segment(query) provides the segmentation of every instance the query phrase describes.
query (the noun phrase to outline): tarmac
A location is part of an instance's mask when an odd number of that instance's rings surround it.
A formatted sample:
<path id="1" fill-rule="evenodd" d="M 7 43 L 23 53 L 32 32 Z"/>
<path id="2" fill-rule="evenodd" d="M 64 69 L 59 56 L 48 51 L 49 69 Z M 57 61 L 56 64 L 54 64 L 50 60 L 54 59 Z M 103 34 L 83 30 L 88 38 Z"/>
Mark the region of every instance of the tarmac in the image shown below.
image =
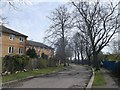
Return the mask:
<path id="1" fill-rule="evenodd" d="M 26 88 L 40 88 L 40 89 L 41 90 L 41 88 L 45 88 L 43 89 L 47 88 L 51 88 L 51 90 L 54 88 L 57 88 L 55 89 L 60 88 L 61 90 L 61 88 L 65 90 L 67 89 L 69 90 L 73 89 L 72 90 L 76 89 L 74 90 L 78 89 L 80 90 L 80 89 L 84 90 L 86 87 L 92 75 L 92 72 L 90 68 L 86 66 L 75 65 L 71 65 L 71 68 L 69 69 L 66 68 L 65 70 L 58 72 L 49 74 L 36 77 L 31 77 L 26 80 L 27 79 L 21 80 L 20 80 L 10 83 L 12 82 L 4 84 L 3 83 L 3 88 L 23 88 L 21 89 Z"/>

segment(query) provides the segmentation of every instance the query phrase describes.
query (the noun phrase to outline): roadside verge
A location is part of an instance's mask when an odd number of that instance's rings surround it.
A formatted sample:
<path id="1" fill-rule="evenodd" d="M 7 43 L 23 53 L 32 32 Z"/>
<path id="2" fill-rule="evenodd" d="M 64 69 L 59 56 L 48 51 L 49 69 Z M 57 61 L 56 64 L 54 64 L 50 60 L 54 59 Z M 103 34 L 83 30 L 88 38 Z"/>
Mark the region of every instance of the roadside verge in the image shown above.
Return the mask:
<path id="1" fill-rule="evenodd" d="M 94 80 L 95 74 L 93 68 L 91 66 L 92 71 L 92 75 L 90 80 L 86 88 L 86 90 L 88 90 L 93 87 L 92 86 Z"/>
<path id="2" fill-rule="evenodd" d="M 16 83 L 20 81 L 23 81 L 35 78 L 45 76 L 43 75 L 53 74 L 67 69 L 71 68 L 71 66 L 67 67 L 64 67 L 58 70 L 53 70 L 50 72 L 42 74 L 43 73 L 36 75 L 30 76 L 22 78 L 15 80 L 10 81 L 2 83 L 2 85 L 3 87 L 8 85 L 11 84 Z"/>

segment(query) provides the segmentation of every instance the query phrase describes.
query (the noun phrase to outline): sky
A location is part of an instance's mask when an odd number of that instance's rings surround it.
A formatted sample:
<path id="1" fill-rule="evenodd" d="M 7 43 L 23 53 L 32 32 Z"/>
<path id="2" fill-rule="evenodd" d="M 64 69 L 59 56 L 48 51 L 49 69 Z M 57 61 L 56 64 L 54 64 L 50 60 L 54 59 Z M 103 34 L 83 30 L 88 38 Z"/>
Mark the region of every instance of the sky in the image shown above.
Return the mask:
<path id="1" fill-rule="evenodd" d="M 20 4 L 16 3 L 15 6 L 16 8 L 15 9 L 11 7 L 9 7 L 5 2 L 3 5 L 3 9 L 2 7 L 3 12 L 2 13 L 3 17 L 7 17 L 6 22 L 7 20 L 8 24 L 4 25 L 14 30 L 24 34 L 27 35 L 28 35 L 28 39 L 31 40 L 42 42 L 43 42 L 43 39 L 45 34 L 44 34 L 47 29 L 48 29 L 50 21 L 47 17 L 48 16 L 50 16 L 52 11 L 60 5 L 65 3 L 61 2 L 32 2 L 29 4 L 30 3 L 24 4 Z"/>
<path id="2" fill-rule="evenodd" d="M 45 41 L 43 39 L 45 36 L 45 31 L 49 28 L 50 24 L 50 20 L 46 17 L 49 16 L 50 16 L 52 11 L 60 5 L 66 4 L 65 3 L 70 0 L 20 0 L 23 1 L 24 2 L 18 2 L 19 0 L 13 0 L 15 1 L 14 6 L 15 4 L 15 8 L 9 6 L 9 4 L 5 1 L 7 0 L 3 0 L 3 2 L 1 6 L 0 7 L 2 7 L 2 11 L 0 8 L 0 15 L 1 13 L 3 17 L 7 17 L 6 22 L 7 20 L 8 24 L 4 25 L 14 30 L 24 34 L 28 36 L 28 40 L 32 40 L 40 42 L 41 42 Z M 108 48 L 103 50 L 104 51 L 108 50 Z"/>

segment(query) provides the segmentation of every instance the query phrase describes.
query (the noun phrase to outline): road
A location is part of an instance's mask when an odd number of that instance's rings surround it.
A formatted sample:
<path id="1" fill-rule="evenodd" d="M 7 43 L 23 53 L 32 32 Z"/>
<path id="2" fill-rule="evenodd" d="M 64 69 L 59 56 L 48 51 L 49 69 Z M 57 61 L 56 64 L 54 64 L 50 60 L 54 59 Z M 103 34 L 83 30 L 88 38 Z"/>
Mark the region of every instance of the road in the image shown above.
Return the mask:
<path id="1" fill-rule="evenodd" d="M 10 87 L 14 88 L 12 87 L 23 88 L 85 88 L 90 79 L 91 74 L 91 70 L 87 67 L 79 66 L 81 65 L 72 65 L 71 64 L 72 68 L 68 69 L 65 70 L 60 72 L 47 75 L 42 76 L 35 78 L 23 81 L 18 82 L 14 84 L 10 84 L 6 86 L 3 87 L 8 87 L 12 88 Z"/>

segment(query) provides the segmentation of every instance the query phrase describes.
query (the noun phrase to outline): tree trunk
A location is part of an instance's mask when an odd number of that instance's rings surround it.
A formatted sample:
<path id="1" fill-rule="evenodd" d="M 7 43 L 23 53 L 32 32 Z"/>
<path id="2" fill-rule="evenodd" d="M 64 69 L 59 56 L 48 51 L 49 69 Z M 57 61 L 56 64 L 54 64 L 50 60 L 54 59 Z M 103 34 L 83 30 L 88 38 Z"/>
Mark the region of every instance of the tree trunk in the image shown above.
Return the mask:
<path id="1" fill-rule="evenodd" d="M 64 25 L 62 23 L 62 48 L 63 56 L 62 54 L 63 58 L 64 66 L 66 66 L 66 62 L 65 49 L 65 43 L 64 30 Z"/>
<path id="2" fill-rule="evenodd" d="M 77 55 L 78 57 L 78 65 L 80 63 L 79 52 L 79 50 Z"/>
<path id="3" fill-rule="evenodd" d="M 82 65 L 84 65 L 83 59 L 84 61 L 83 54 L 83 41 L 81 41 L 80 50 L 81 55 Z"/>
<path id="4" fill-rule="evenodd" d="M 91 66 L 91 57 L 90 59 L 91 55 L 90 52 L 92 51 L 88 51 L 88 47 L 86 45 L 86 53 L 88 60 L 88 65 Z"/>
<path id="5" fill-rule="evenodd" d="M 84 65 L 83 59 L 84 61 L 82 50 L 81 48 L 81 55 L 82 65 Z"/>
<path id="6" fill-rule="evenodd" d="M 77 61 L 76 56 L 77 58 L 76 48 L 75 51 L 75 65 Z"/>
<path id="7" fill-rule="evenodd" d="M 99 70 L 100 70 L 99 62 L 98 57 L 97 51 L 96 53 L 93 53 L 93 57 L 95 69 L 96 71 Z"/>
<path id="8" fill-rule="evenodd" d="M 88 56 L 88 65 L 91 66 L 91 63 L 90 56 Z"/>
<path id="9" fill-rule="evenodd" d="M 69 67 L 69 61 L 71 60 L 67 59 L 67 64 Z"/>

